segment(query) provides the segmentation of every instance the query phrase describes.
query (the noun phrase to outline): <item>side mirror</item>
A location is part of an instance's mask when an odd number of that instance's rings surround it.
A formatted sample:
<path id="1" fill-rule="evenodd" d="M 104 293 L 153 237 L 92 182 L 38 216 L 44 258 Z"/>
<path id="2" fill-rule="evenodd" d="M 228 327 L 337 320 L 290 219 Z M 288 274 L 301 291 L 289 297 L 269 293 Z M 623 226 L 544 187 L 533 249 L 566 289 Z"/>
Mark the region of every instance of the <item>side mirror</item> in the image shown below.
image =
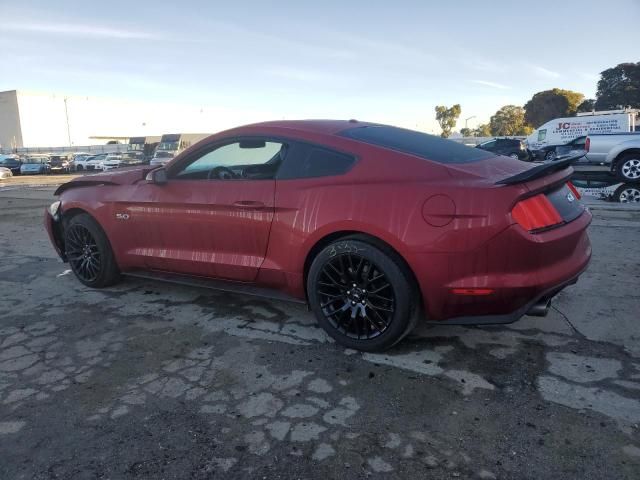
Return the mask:
<path id="1" fill-rule="evenodd" d="M 159 185 L 163 185 L 167 183 L 168 180 L 166 168 L 159 168 L 154 170 L 153 170 L 146 175 L 146 180 L 154 184 Z"/>

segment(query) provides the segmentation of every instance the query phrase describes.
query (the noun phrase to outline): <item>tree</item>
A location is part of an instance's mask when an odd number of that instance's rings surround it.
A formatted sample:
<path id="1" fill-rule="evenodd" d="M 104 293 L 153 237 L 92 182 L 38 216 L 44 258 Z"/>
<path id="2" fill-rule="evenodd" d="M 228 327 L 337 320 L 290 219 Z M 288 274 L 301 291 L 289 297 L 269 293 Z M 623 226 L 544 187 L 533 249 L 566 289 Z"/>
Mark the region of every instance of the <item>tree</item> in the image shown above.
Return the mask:
<path id="1" fill-rule="evenodd" d="M 482 124 L 472 131 L 473 136 L 478 137 L 487 137 L 491 136 L 491 129 L 489 124 Z"/>
<path id="2" fill-rule="evenodd" d="M 550 120 L 561 117 L 571 116 L 575 115 L 578 107 L 584 99 L 584 94 L 572 91 L 555 88 L 537 93 L 524 105 L 525 113 L 525 121 L 529 124 L 537 127 L 545 123 Z"/>
<path id="3" fill-rule="evenodd" d="M 445 138 L 449 137 L 453 128 L 454 128 L 460 115 L 461 111 L 461 107 L 458 103 L 450 108 L 443 106 L 435 106 L 436 115 L 436 119 L 439 123 L 442 130 L 441 136 Z"/>
<path id="4" fill-rule="evenodd" d="M 505 105 L 493 115 L 490 120 L 490 126 L 491 134 L 495 136 L 505 136 L 526 135 L 530 134 L 533 130 L 525 121 L 525 112 L 523 108 L 515 105 Z"/>
<path id="5" fill-rule="evenodd" d="M 462 136 L 463 137 L 470 137 L 474 134 L 473 133 L 472 129 L 465 127 L 463 128 L 461 128 L 460 133 Z"/>
<path id="6" fill-rule="evenodd" d="M 621 107 L 630 106 L 634 108 L 640 108 L 640 62 L 636 63 L 622 63 L 614 67 L 603 71 L 597 86 L 596 100 L 595 109 L 602 110 L 616 109 Z"/>
<path id="7" fill-rule="evenodd" d="M 585 99 L 577 108 L 577 112 L 590 112 L 594 110 L 596 101 L 595 99 Z"/>

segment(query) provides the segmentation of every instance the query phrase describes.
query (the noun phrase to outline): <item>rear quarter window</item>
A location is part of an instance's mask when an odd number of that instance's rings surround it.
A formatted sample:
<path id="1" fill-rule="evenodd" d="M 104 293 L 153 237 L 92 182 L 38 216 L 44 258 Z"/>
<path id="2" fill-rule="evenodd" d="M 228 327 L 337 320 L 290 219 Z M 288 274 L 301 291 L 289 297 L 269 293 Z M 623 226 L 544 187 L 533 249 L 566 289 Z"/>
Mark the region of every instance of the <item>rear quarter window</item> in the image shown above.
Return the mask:
<path id="1" fill-rule="evenodd" d="M 339 133 L 339 135 L 348 138 L 413 155 L 432 161 L 445 164 L 468 163 L 483 160 L 496 155 L 481 149 L 469 147 L 453 141 L 420 132 L 388 126 L 363 126 L 348 129 Z"/>
<path id="2" fill-rule="evenodd" d="M 353 156 L 328 149 L 312 145 L 300 144 L 293 144 L 287 153 L 285 161 L 278 173 L 277 179 L 309 178 L 340 175 L 347 172 L 357 160 Z"/>

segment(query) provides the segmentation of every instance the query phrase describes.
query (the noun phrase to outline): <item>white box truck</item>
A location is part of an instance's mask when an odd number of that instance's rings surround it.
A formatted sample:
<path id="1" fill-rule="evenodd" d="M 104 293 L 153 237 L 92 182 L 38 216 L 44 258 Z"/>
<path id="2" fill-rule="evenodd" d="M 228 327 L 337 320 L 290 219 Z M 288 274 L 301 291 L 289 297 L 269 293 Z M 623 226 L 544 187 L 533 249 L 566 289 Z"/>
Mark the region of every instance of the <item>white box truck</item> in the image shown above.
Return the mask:
<path id="1" fill-rule="evenodd" d="M 640 130 L 640 109 L 625 109 L 623 110 L 599 111 L 579 113 L 574 117 L 559 118 L 549 121 L 542 125 L 527 137 L 528 148 L 538 160 L 552 160 L 555 156 L 555 148 L 565 144 L 578 137 L 592 135 L 630 133 Z"/>

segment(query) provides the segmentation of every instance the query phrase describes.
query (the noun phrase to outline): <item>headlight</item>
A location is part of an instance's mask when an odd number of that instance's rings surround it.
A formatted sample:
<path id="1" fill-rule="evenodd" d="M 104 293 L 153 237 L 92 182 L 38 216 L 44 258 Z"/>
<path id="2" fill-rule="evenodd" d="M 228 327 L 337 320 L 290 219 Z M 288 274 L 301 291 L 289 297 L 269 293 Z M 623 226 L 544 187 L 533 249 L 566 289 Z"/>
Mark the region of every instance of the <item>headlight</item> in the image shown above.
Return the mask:
<path id="1" fill-rule="evenodd" d="M 61 201 L 55 201 L 49 206 L 48 211 L 55 219 L 59 211 L 61 205 Z"/>

